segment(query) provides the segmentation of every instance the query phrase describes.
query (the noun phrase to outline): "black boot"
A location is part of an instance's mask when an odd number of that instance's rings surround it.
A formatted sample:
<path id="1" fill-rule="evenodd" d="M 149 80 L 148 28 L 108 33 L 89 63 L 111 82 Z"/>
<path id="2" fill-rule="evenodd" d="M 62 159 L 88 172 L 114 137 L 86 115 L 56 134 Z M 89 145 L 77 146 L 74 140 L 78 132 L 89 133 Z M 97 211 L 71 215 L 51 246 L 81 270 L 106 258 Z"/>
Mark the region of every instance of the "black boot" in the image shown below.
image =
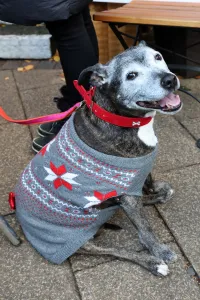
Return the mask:
<path id="1" fill-rule="evenodd" d="M 36 138 L 33 140 L 32 149 L 36 152 L 38 152 L 48 143 L 56 136 L 62 127 L 68 119 L 68 117 L 64 119 L 59 121 L 42 124 L 38 127 L 38 134 L 42 137 Z M 62 112 L 66 111 L 72 107 L 75 103 L 79 101 L 79 98 L 73 97 L 70 96 L 66 85 L 61 87 L 60 91 L 62 95 L 62 97 L 58 97 L 54 98 L 54 103 L 55 101 L 57 106 Z M 72 100 L 73 98 L 73 102 L 72 104 Z"/>
<path id="2" fill-rule="evenodd" d="M 69 118 L 65 118 L 65 119 L 59 121 L 46 123 L 39 125 L 38 129 L 37 130 L 38 134 L 42 137 L 53 136 L 57 135 L 57 134 L 60 130 L 67 120 Z"/>
<path id="3" fill-rule="evenodd" d="M 35 138 L 33 140 L 32 147 L 33 151 L 37 153 L 57 135 L 53 135 L 53 134 L 48 136 Z"/>

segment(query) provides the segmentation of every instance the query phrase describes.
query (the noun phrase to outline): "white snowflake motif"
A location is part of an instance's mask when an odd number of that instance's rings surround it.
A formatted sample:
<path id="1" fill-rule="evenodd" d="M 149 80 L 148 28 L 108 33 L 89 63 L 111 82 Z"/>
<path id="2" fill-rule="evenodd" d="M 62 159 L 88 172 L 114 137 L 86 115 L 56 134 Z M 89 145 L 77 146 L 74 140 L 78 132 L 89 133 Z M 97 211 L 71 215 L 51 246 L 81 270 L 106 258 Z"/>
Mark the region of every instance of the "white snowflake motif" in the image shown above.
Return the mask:
<path id="1" fill-rule="evenodd" d="M 93 206 L 96 205 L 97 205 L 105 201 L 110 198 L 117 196 L 117 194 L 116 190 L 113 190 L 106 193 L 102 193 L 102 192 L 96 190 L 95 192 L 94 190 L 94 194 L 93 196 L 89 196 L 83 197 L 89 201 L 89 203 L 87 203 L 84 207 L 84 208 L 88 208 Z"/>
<path id="2" fill-rule="evenodd" d="M 90 202 L 88 203 L 84 206 L 84 208 L 88 208 L 93 206 L 96 205 L 100 204 L 102 202 L 94 196 L 90 196 L 88 197 L 83 197 L 85 198 Z"/>
<path id="3" fill-rule="evenodd" d="M 77 174 L 69 173 L 66 170 L 64 165 L 61 166 L 57 168 L 52 164 L 54 163 L 50 163 L 50 167 L 52 168 L 44 167 L 48 174 L 49 175 L 45 177 L 45 180 L 49 181 L 53 181 L 54 186 L 56 189 L 60 187 L 61 186 L 65 186 L 67 189 L 72 190 L 72 184 L 77 185 L 81 185 L 72 179 L 78 176 Z"/>

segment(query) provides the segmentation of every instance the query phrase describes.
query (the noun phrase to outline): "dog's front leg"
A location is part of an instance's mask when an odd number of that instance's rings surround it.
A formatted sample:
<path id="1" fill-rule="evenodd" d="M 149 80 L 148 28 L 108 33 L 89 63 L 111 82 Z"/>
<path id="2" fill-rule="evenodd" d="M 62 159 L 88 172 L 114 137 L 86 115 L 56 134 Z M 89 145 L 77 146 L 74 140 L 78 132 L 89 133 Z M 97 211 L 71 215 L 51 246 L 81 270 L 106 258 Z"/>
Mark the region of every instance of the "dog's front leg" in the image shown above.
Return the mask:
<path id="1" fill-rule="evenodd" d="M 124 248 L 104 248 L 95 244 L 94 240 L 90 240 L 77 251 L 77 253 L 83 254 L 96 255 L 110 255 L 115 257 L 133 262 L 134 262 L 150 271 L 153 274 L 159 276 L 165 276 L 169 274 L 169 270 L 167 265 L 165 264 L 163 260 L 154 256 L 144 253 L 135 253 L 131 250 Z"/>
<path id="2" fill-rule="evenodd" d="M 161 259 L 167 263 L 172 262 L 176 260 L 176 254 L 169 249 L 165 244 L 160 244 L 158 240 L 154 234 L 146 218 L 143 207 L 142 201 L 142 197 L 123 195 L 120 199 L 120 205 L 123 209 L 129 219 L 137 229 L 141 243 L 149 250 L 151 254 Z"/>
<path id="3" fill-rule="evenodd" d="M 146 205 L 150 205 L 158 203 L 165 203 L 171 199 L 174 193 L 174 191 L 170 185 L 169 183 L 162 181 L 154 181 L 152 177 L 151 173 L 150 173 L 147 178 L 144 185 L 143 190 L 145 194 L 143 198 L 143 204 Z"/>

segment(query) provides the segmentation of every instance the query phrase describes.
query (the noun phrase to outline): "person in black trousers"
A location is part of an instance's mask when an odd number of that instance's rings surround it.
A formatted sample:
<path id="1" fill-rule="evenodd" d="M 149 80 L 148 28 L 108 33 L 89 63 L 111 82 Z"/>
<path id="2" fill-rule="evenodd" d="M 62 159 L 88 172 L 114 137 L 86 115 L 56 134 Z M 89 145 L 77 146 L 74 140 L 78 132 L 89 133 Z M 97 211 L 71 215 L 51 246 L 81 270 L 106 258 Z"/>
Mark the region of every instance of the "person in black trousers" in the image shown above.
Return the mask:
<path id="1" fill-rule="evenodd" d="M 56 98 L 57 106 L 60 111 L 66 111 L 76 103 L 82 100 L 81 97 L 73 85 L 73 80 L 78 79 L 80 72 L 89 66 L 96 64 L 99 60 L 98 45 L 96 34 L 91 18 L 89 8 L 89 4 L 92 0 L 67 0 L 63 1 L 55 0 L 32 0 L 27 7 L 27 0 L 18 0 L 17 2 L 14 0 L 0 0 L 0 20 L 23 25 L 34 25 L 43 22 L 45 23 L 47 28 L 54 40 L 60 56 L 61 63 L 66 81 L 67 85 L 61 88 L 62 98 Z M 39 125 L 38 132 L 42 137 L 34 138 L 32 149 L 37 152 L 51 140 L 59 131 L 66 120 L 65 120 Z"/>
<path id="2" fill-rule="evenodd" d="M 46 26 L 56 43 L 65 77 L 67 83 L 66 87 L 61 88 L 62 98 L 57 99 L 57 107 L 62 111 L 66 111 L 76 103 L 83 100 L 73 84 L 73 80 L 78 79 L 80 72 L 87 67 L 96 64 L 98 61 L 98 44 L 96 35 L 92 21 L 90 16 L 89 7 L 86 7 L 82 12 L 69 18 L 68 20 L 53 22 L 47 22 Z M 59 131 L 66 120 L 39 125 L 38 134 L 45 137 L 34 138 L 32 148 L 37 152 L 51 140 Z"/>

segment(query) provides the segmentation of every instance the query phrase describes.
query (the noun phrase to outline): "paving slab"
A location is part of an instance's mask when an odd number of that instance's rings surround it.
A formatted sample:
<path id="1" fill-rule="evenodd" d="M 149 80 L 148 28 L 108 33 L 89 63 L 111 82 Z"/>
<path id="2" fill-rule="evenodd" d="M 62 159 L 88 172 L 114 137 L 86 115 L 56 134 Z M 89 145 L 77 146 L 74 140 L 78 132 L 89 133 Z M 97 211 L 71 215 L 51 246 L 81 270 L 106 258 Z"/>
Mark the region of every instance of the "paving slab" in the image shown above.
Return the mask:
<path id="1" fill-rule="evenodd" d="M 51 61 L 49 60 L 43 60 L 39 61 L 39 63 L 36 67 L 36 69 L 41 69 L 50 70 L 55 68 L 56 62 L 52 60 Z"/>
<path id="2" fill-rule="evenodd" d="M 4 60 L 0 59 L 0 68 L 1 70 L 4 64 L 5 64 L 6 60 Z"/>
<path id="3" fill-rule="evenodd" d="M 3 70 L 12 70 L 16 69 L 15 70 L 19 67 L 21 67 L 23 61 L 21 60 L 5 60 L 5 61 L 2 67 L 0 68 Z"/>
<path id="4" fill-rule="evenodd" d="M 180 125 L 178 121 L 171 116 L 165 116 L 157 115 L 155 122 L 155 131 L 158 137 L 159 144 L 158 145 L 158 153 L 156 162 L 155 167 L 156 171 L 161 170 L 159 171 L 165 172 L 171 169 L 180 168 L 198 163 L 200 163 L 200 151 L 196 146 L 195 139 Z"/>
<path id="5" fill-rule="evenodd" d="M 49 88 L 53 85 L 59 84 L 62 85 L 64 84 L 60 76 L 61 72 L 60 70 L 30 70 L 32 71 L 24 72 L 13 71 L 18 86 L 20 90 L 20 91 L 34 88 L 43 87 L 49 87 Z"/>
<path id="6" fill-rule="evenodd" d="M 200 114 L 200 102 L 198 105 L 198 102 L 189 96 L 181 92 L 179 92 L 180 97 L 183 102 L 183 108 L 176 116 L 177 119 L 179 120 L 183 120 L 188 118 L 190 119 L 195 118 L 199 118 Z M 200 99 L 200 80 L 198 79 L 182 79 L 181 81 L 181 85 L 186 87 L 189 91 L 191 93 L 199 99 Z"/>
<path id="7" fill-rule="evenodd" d="M 73 274 L 70 266 L 68 262 L 66 262 L 61 265 L 55 265 L 48 262 L 39 255 L 29 244 L 20 233 L 20 236 L 22 240 L 22 244 L 17 247 L 12 246 L 0 233 L 0 266 L 1 264 L 0 273 L 0 299 L 3 300 L 80 300 L 76 287 Z M 16 227 L 19 234 L 20 230 L 17 227 L 14 219 L 12 216 L 12 221 L 9 220 L 10 224 L 16 229 Z"/>
<path id="8" fill-rule="evenodd" d="M 164 205 L 157 205 L 159 211 L 175 237 L 176 240 L 179 244 L 200 277 L 200 217 L 199 219 L 200 213 L 200 166 L 198 165 L 179 170 L 175 170 L 166 174 L 157 174 L 157 179 L 164 179 L 170 182 L 173 186 L 175 190 L 175 195 L 173 200 L 168 203 Z"/>
<path id="9" fill-rule="evenodd" d="M 0 104 L 7 114 L 13 118 L 19 119 L 22 118 L 22 120 L 25 116 L 24 115 L 23 109 L 18 93 L 12 71 L 0 71 Z M 8 122 L 6 121 L 0 117 L 0 124 L 3 124 Z"/>
<path id="10" fill-rule="evenodd" d="M 29 65 L 33 65 L 33 66 L 35 70 L 40 62 L 40 60 L 32 59 L 34 60 L 22 60 L 21 68 L 22 67 L 24 67 Z"/>
<path id="11" fill-rule="evenodd" d="M 46 115 L 60 112 L 57 108 L 56 103 L 53 102 L 53 98 L 57 96 L 61 96 L 59 90 L 59 88 L 64 84 L 60 82 L 60 83 L 55 85 L 51 85 L 47 87 L 37 88 L 29 90 L 24 90 L 20 92 L 24 108 L 25 109 L 27 118 L 31 118 L 43 115 Z M 33 125 L 29 127 L 31 131 L 34 137 L 37 135 L 37 131 L 38 125 L 34 126 Z"/>
<path id="12" fill-rule="evenodd" d="M 172 265 L 170 265 L 170 269 L 171 273 L 166 277 L 160 278 L 153 275 L 144 269 L 137 265 L 129 262 L 121 261 L 117 260 L 110 262 L 91 268 L 80 271 L 75 273 L 82 300 L 108 300 L 142 300 L 146 299 L 151 300 L 198 300 L 200 291 L 196 283 L 186 272 L 185 265 L 185 261 L 175 244 L 170 243 L 170 247 L 178 253 L 178 260 Z"/>
<path id="13" fill-rule="evenodd" d="M 62 66 L 60 62 L 56 62 L 56 64 L 54 68 L 57 69 L 58 69 L 62 70 Z M 61 70 L 61 72 L 62 72 L 62 71 Z"/>
<path id="14" fill-rule="evenodd" d="M 28 127 L 26 127 L 14 124 L 5 124 L 0 126 L 0 141 L 1 139 L 0 148 L 0 179 L 1 177 L 0 186 L 0 195 L 1 193 L 0 202 L 0 213 L 7 213 L 9 209 L 8 202 L 8 193 L 11 192 L 17 181 L 21 173 L 27 164 L 31 159 L 33 157 L 33 153 L 31 149 L 31 139 Z"/>
<path id="15" fill-rule="evenodd" d="M 181 123 L 190 133 L 193 136 L 197 139 L 200 139 L 200 118 L 196 119 L 190 119 L 182 120 Z"/>
<path id="16" fill-rule="evenodd" d="M 109 221 L 109 223 L 118 225 L 124 229 L 117 231 L 110 230 L 108 229 L 103 231 L 99 237 L 95 239 L 95 243 L 100 246 L 107 248 L 114 247 L 124 247 L 131 248 L 133 252 L 138 252 L 143 250 L 143 248 L 139 241 L 138 235 L 136 230 L 131 223 L 122 210 L 118 210 L 118 211 Z M 172 236 L 164 224 L 162 220 L 153 206 L 145 207 L 145 212 L 150 224 L 156 235 L 160 241 L 166 243 L 174 240 Z M 98 265 L 104 263 L 108 261 L 115 260 L 115 258 L 110 256 L 95 256 L 79 254 L 75 254 L 70 258 L 72 265 L 74 271 L 80 270 Z"/>

